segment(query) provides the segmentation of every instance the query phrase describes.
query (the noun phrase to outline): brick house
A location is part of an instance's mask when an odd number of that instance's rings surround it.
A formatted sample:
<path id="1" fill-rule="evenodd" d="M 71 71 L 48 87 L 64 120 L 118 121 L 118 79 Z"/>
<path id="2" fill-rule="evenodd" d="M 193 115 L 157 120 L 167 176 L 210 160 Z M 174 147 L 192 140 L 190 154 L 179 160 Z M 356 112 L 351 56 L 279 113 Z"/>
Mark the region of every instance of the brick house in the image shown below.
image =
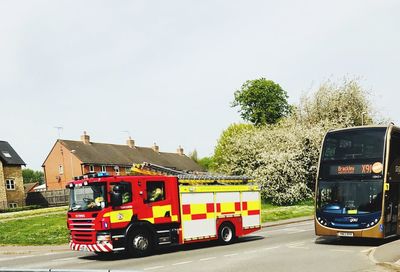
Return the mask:
<path id="1" fill-rule="evenodd" d="M 153 147 L 143 147 L 135 146 L 135 142 L 130 137 L 124 145 L 101 143 L 95 143 L 90 141 L 90 136 L 85 133 L 81 137 L 81 141 L 63 140 L 61 139 L 57 140 L 44 162 L 42 166 L 44 169 L 47 190 L 58 190 L 65 189 L 66 183 L 71 180 L 74 176 L 77 176 L 92 172 L 107 172 L 113 175 L 123 175 L 127 174 L 134 163 L 140 163 L 147 162 L 179 170 L 198 171 L 203 171 L 202 167 L 190 158 L 185 155 L 183 150 L 180 146 L 176 153 L 160 152 L 158 147 L 155 143 Z"/>
<path id="2" fill-rule="evenodd" d="M 23 180 L 22 175 L 22 167 L 25 163 L 7 141 L 0 141 L 0 209 L 17 207 L 25 205 L 25 196 Z"/>

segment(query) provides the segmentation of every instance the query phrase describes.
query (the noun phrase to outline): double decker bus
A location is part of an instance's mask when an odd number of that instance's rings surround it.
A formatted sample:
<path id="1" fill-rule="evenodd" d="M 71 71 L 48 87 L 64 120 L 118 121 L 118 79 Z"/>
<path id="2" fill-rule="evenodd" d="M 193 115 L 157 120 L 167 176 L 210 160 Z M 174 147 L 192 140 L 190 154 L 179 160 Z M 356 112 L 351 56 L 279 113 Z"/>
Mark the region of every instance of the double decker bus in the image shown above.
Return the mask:
<path id="1" fill-rule="evenodd" d="M 319 163 L 316 185 L 315 218 L 315 235 L 322 236 L 360 237 L 371 238 L 386 238 L 400 234 L 399 216 L 400 186 L 400 128 L 391 124 L 387 126 L 365 126 L 329 131 L 324 138 Z"/>

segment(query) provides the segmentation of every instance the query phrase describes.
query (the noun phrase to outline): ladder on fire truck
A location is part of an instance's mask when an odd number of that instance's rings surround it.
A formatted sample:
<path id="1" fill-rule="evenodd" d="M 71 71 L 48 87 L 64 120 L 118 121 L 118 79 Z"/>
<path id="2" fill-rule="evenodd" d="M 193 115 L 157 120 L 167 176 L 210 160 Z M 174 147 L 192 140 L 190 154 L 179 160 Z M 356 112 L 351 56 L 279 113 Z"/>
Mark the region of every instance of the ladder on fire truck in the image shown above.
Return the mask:
<path id="1" fill-rule="evenodd" d="M 180 184 L 193 184 L 191 185 L 200 184 L 215 184 L 219 185 L 224 184 L 228 185 L 231 184 L 247 184 L 253 182 L 251 178 L 247 176 L 231 176 L 214 174 L 203 172 L 187 173 L 169 168 L 145 162 L 141 164 L 134 164 L 131 170 L 134 174 L 149 175 L 158 175 L 177 176 Z"/>

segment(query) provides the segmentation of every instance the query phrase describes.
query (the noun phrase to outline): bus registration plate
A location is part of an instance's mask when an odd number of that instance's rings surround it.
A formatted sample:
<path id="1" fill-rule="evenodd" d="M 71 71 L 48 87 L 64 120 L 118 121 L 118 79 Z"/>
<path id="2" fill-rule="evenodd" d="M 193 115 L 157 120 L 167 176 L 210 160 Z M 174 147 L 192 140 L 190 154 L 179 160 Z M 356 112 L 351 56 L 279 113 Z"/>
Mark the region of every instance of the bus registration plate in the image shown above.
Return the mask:
<path id="1" fill-rule="evenodd" d="M 339 232 L 338 231 L 337 236 L 342 237 L 353 237 L 354 235 L 354 233 L 350 232 Z"/>

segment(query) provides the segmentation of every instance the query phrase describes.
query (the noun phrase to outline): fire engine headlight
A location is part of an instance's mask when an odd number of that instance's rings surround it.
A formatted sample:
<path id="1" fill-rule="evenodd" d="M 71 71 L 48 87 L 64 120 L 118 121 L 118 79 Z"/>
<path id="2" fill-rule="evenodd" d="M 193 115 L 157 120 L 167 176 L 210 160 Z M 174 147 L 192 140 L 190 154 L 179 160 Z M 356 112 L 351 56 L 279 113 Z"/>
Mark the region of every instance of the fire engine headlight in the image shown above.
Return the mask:
<path id="1" fill-rule="evenodd" d="M 107 241 L 111 241 L 111 235 L 108 233 L 99 233 L 97 236 L 97 241 L 100 242 Z"/>

